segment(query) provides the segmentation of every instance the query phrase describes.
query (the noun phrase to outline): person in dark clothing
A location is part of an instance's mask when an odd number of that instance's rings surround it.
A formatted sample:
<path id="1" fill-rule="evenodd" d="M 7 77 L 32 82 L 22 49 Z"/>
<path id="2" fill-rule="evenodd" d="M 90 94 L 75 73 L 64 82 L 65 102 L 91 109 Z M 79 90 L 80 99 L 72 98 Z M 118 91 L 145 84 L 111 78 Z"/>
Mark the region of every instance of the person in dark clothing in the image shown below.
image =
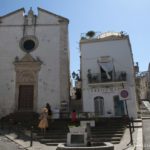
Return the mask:
<path id="1" fill-rule="evenodd" d="M 49 103 L 48 104 L 47 102 L 45 107 L 47 108 L 48 112 L 48 118 L 47 116 L 48 119 L 48 123 L 50 127 L 52 120 L 52 114 L 51 107 Z M 49 127 L 46 129 L 49 130 Z"/>
<path id="2" fill-rule="evenodd" d="M 52 114 L 51 107 L 49 103 L 46 103 L 46 107 L 48 111 L 48 116 L 50 117 Z"/>

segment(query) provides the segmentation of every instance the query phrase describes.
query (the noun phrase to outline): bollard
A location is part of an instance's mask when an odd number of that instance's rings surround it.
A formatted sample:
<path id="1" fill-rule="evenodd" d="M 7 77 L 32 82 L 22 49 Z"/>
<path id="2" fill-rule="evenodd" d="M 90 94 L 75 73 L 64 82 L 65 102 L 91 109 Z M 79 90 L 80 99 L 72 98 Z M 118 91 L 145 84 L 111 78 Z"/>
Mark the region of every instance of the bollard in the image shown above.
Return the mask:
<path id="1" fill-rule="evenodd" d="M 33 126 L 31 127 L 30 138 L 30 147 L 32 147 L 33 143 Z"/>
<path id="2" fill-rule="evenodd" d="M 87 133 L 89 138 L 91 138 L 91 128 L 90 123 L 87 123 L 86 126 Z"/>
<path id="3" fill-rule="evenodd" d="M 8 129 L 10 133 L 12 129 L 12 123 L 13 121 L 10 117 L 9 122 L 9 128 Z"/>
<path id="4" fill-rule="evenodd" d="M 132 132 L 136 131 L 135 130 L 134 127 L 134 122 L 132 116 L 130 120 L 131 120 L 132 130 L 133 128 Z"/>
<path id="5" fill-rule="evenodd" d="M 133 145 L 133 140 L 131 127 L 131 124 L 130 117 L 128 123 L 129 127 L 130 139 L 130 140 L 131 145 Z"/>
<path id="6" fill-rule="evenodd" d="M 22 136 L 21 135 L 21 122 L 18 122 L 18 137 Z"/>
<path id="7" fill-rule="evenodd" d="M 4 122 L 2 117 L 1 122 L 1 128 L 3 131 L 4 127 Z"/>

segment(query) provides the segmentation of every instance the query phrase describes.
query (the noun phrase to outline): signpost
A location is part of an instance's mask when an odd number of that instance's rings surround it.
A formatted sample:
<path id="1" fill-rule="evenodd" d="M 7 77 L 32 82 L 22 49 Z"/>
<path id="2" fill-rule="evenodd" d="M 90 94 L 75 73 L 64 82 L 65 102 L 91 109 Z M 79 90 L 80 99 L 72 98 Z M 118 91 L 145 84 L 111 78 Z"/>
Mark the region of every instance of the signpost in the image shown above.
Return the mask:
<path id="1" fill-rule="evenodd" d="M 120 91 L 120 99 L 123 100 L 128 100 L 129 94 L 127 90 L 125 89 L 124 89 Z"/>
<path id="2" fill-rule="evenodd" d="M 132 143 L 130 144 L 133 145 L 133 140 L 131 128 L 130 120 L 128 111 L 127 102 L 129 95 L 128 91 L 125 89 L 124 89 L 120 91 L 120 100 L 124 100 L 125 105 L 126 109 L 127 117 L 128 117 L 128 121 L 130 136 L 130 143 L 128 144 Z"/>

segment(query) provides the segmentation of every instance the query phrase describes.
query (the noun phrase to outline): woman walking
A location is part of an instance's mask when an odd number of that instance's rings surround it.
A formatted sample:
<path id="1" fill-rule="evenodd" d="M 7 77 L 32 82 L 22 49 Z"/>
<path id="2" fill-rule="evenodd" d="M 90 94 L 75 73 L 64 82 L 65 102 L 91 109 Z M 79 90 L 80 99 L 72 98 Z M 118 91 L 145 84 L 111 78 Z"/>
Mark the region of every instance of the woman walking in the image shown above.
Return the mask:
<path id="1" fill-rule="evenodd" d="M 43 108 L 39 118 L 40 120 L 38 127 L 41 129 L 42 133 L 44 133 L 44 135 L 47 127 L 48 129 L 48 109 L 47 108 Z"/>

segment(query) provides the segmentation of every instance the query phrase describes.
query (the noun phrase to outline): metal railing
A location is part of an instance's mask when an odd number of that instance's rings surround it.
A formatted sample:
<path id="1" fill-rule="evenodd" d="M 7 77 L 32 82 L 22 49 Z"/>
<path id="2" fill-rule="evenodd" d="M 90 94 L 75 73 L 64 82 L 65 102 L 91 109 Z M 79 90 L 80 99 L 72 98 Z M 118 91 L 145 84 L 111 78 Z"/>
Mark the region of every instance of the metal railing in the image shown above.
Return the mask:
<path id="1" fill-rule="evenodd" d="M 127 76 L 126 72 L 122 71 L 121 72 L 117 72 L 113 75 L 110 75 L 110 77 L 112 78 L 108 79 L 106 74 L 102 73 L 104 74 L 98 73 L 96 73 L 94 74 L 95 73 L 87 74 L 88 82 L 89 84 L 94 83 L 99 83 L 112 82 L 116 82 L 127 81 Z"/>
<path id="2" fill-rule="evenodd" d="M 82 40 L 97 39 L 101 39 L 111 36 L 122 37 L 126 37 L 127 35 L 128 34 L 123 31 L 119 32 L 115 32 L 111 31 L 102 33 L 101 32 L 97 32 L 91 31 L 94 32 L 94 35 L 90 37 L 86 34 L 88 33 L 81 33 L 81 37 L 80 35 L 81 39 Z"/>
<path id="3" fill-rule="evenodd" d="M 77 119 L 81 120 L 81 119 L 85 120 L 84 119 L 86 120 L 87 118 L 89 120 L 105 117 L 99 113 L 91 112 L 76 112 L 77 114 Z M 52 118 L 55 119 L 71 119 L 71 112 L 60 112 L 58 113 L 54 113 L 52 114 Z M 53 116 L 57 115 L 58 118 L 53 117 Z"/>

